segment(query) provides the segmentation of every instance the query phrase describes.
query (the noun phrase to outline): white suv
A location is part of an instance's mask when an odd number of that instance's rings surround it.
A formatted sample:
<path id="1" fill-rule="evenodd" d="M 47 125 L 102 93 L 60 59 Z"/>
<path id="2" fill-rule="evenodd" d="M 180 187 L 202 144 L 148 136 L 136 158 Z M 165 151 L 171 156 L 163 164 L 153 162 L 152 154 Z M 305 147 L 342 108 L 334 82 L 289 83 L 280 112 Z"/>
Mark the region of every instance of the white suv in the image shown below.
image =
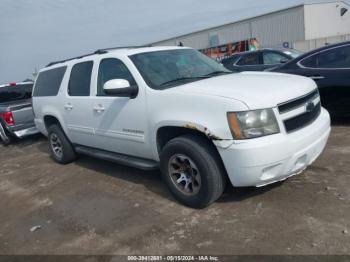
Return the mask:
<path id="1" fill-rule="evenodd" d="M 328 112 L 321 107 L 318 91 L 314 82 L 307 78 L 283 74 L 254 72 L 234 74 L 221 65 L 192 49 L 180 47 L 150 47 L 146 48 L 123 48 L 99 50 L 90 55 L 53 63 L 41 70 L 35 84 L 33 94 L 33 103 L 36 127 L 48 137 L 53 159 L 62 164 L 74 162 L 77 153 L 88 155 L 147 170 L 160 168 L 163 178 L 175 198 L 185 205 L 200 208 L 208 205 L 220 197 L 228 180 L 236 187 L 263 186 L 286 179 L 300 173 L 320 155 L 326 145 L 330 132 L 330 118 Z"/>

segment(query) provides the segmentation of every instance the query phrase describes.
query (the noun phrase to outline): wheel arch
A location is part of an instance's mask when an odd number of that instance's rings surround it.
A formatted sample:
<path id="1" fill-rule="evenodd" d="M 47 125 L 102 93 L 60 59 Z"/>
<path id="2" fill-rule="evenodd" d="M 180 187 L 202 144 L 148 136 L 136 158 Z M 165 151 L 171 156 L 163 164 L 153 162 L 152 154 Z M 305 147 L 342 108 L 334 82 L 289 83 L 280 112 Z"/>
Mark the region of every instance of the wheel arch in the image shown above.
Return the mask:
<path id="1" fill-rule="evenodd" d="M 209 129 L 203 126 L 195 124 L 183 124 L 179 125 L 178 123 L 174 124 L 159 126 L 156 132 L 156 138 L 155 142 L 156 142 L 157 155 L 160 156 L 162 150 L 166 144 L 166 143 L 175 138 L 180 136 L 189 135 L 194 135 L 199 136 L 206 140 L 213 148 L 217 155 L 218 160 L 222 165 L 225 172 L 226 179 L 228 179 L 227 171 L 220 154 L 217 147 L 219 143 L 226 147 L 226 143 L 231 144 L 231 142 L 221 138 L 211 133 Z"/>
<path id="2" fill-rule="evenodd" d="M 182 125 L 166 125 L 158 127 L 156 134 L 156 141 L 158 153 L 159 154 L 161 153 L 162 149 L 166 144 L 166 143 L 175 138 L 181 136 L 190 134 L 200 136 L 204 138 L 211 144 L 215 147 L 214 141 L 221 141 L 222 139 L 212 134 L 208 128 L 199 125 L 191 124 L 184 124 Z"/>
<path id="3" fill-rule="evenodd" d="M 66 130 L 65 129 L 64 125 L 62 125 L 62 121 L 56 116 L 53 114 L 48 114 L 44 115 L 43 119 L 46 131 L 47 132 L 49 127 L 54 124 L 56 124 L 61 127 L 65 134 L 67 134 Z"/>

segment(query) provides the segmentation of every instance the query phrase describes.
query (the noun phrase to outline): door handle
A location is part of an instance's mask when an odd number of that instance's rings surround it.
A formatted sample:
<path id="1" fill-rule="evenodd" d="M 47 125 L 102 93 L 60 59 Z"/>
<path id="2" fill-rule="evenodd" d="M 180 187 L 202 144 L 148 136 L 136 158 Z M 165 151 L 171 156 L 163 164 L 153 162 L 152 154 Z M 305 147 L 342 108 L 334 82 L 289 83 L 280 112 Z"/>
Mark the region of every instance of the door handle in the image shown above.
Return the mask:
<path id="1" fill-rule="evenodd" d="M 68 111 L 74 110 L 72 109 L 74 108 L 73 105 L 69 104 L 67 104 L 63 107 Z"/>
<path id="2" fill-rule="evenodd" d="M 98 113 L 104 112 L 105 110 L 105 108 L 101 105 L 97 105 L 99 106 L 96 106 L 92 109 Z"/>
<path id="3" fill-rule="evenodd" d="M 325 79 L 325 77 L 323 76 L 311 76 L 309 77 L 316 81 L 319 80 Z"/>

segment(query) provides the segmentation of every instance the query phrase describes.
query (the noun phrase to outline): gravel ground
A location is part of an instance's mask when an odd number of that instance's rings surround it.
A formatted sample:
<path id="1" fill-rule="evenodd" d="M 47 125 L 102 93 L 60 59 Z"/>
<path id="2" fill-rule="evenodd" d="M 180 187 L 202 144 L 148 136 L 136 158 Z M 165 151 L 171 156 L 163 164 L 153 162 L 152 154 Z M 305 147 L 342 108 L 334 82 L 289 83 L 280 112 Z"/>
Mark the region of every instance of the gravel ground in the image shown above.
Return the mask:
<path id="1" fill-rule="evenodd" d="M 175 202 L 161 181 L 159 172 L 146 172 L 83 156 L 75 163 L 65 166 L 58 165 L 49 158 L 46 139 L 40 136 L 26 139 L 7 148 L 0 146 L 0 254 L 79 254 L 83 255 L 112 254 L 124 255 L 135 254 L 147 255 L 168 254 L 203 254 L 220 255 L 245 254 L 350 254 L 350 124 L 345 122 L 335 123 L 327 149 L 315 164 L 303 173 L 284 182 L 260 189 L 251 188 L 241 189 L 228 188 L 221 200 L 204 210 L 195 210 L 184 207 Z"/>

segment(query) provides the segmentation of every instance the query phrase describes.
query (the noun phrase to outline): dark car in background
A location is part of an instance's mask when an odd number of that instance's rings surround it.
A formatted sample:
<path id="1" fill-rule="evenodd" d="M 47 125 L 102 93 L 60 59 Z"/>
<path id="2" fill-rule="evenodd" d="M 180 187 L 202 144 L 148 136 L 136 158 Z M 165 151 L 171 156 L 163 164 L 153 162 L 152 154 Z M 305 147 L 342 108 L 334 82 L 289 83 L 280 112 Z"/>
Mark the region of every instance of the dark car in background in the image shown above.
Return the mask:
<path id="1" fill-rule="evenodd" d="M 34 117 L 32 107 L 32 103 L 31 99 L 32 95 L 33 82 L 22 82 L 18 83 L 12 83 L 8 84 L 0 85 L 0 137 L 3 143 L 3 144 L 7 145 L 11 143 L 14 138 L 21 138 L 30 135 L 38 133 L 34 123 Z"/>
<path id="2" fill-rule="evenodd" d="M 287 63 L 266 71 L 279 72 L 293 74 L 304 76 L 311 78 L 317 83 L 321 97 L 323 106 L 328 109 L 333 116 L 350 116 L 350 41 L 333 45 L 329 45 L 312 51 L 301 56 Z"/>
<path id="3" fill-rule="evenodd" d="M 302 54 L 302 53 L 296 50 L 290 49 L 282 49 L 278 50 L 272 49 L 261 49 L 263 50 L 252 51 L 235 54 L 228 58 L 222 60 L 221 63 L 228 69 L 235 72 L 250 71 L 263 71 L 267 69 L 275 67 L 281 64 L 286 63 Z"/>

